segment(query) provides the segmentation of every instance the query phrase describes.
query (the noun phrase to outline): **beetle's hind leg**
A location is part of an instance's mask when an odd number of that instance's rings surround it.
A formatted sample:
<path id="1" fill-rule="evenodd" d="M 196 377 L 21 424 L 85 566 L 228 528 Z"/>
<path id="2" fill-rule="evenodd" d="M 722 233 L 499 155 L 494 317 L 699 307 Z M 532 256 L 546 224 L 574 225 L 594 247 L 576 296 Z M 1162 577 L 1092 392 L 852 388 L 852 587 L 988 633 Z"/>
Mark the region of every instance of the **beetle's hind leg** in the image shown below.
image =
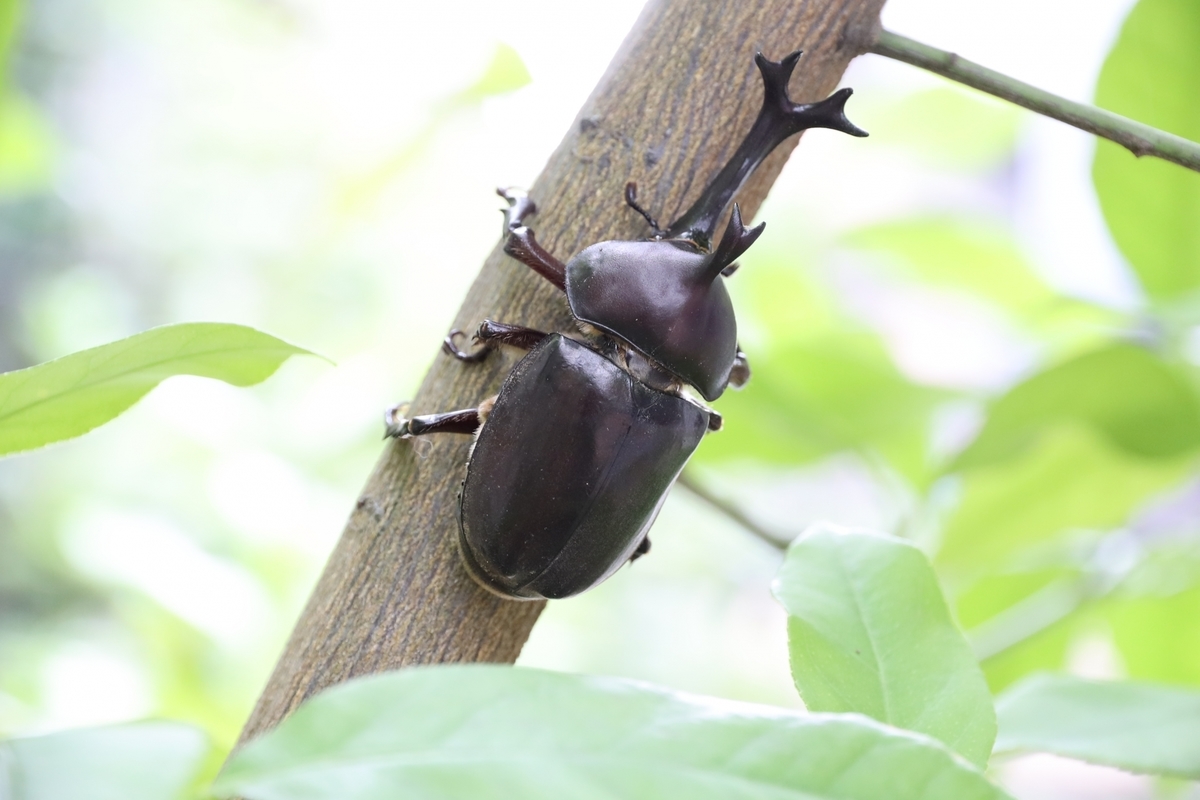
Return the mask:
<path id="1" fill-rule="evenodd" d="M 505 210 L 504 232 L 507 237 L 504 246 L 505 253 L 529 267 L 546 279 L 560 290 L 565 292 L 565 265 L 557 259 L 537 243 L 533 231 L 523 224 L 524 217 L 536 213 L 536 205 L 525 192 L 511 188 L 507 189 L 501 188 L 496 192 L 508 202 L 509 208 Z"/>
<path id="2" fill-rule="evenodd" d="M 649 553 L 651 549 L 651 543 L 649 537 L 645 536 L 628 559 L 629 563 L 632 563 L 641 557 Z"/>
<path id="3" fill-rule="evenodd" d="M 452 330 L 443 342 L 443 351 L 461 361 L 469 363 L 478 363 L 484 360 L 496 345 L 508 345 L 529 351 L 550 334 L 522 326 L 499 323 L 485 318 L 472 338 L 480 347 L 473 352 L 466 352 L 458 347 L 457 338 L 464 335 L 461 330 Z"/>

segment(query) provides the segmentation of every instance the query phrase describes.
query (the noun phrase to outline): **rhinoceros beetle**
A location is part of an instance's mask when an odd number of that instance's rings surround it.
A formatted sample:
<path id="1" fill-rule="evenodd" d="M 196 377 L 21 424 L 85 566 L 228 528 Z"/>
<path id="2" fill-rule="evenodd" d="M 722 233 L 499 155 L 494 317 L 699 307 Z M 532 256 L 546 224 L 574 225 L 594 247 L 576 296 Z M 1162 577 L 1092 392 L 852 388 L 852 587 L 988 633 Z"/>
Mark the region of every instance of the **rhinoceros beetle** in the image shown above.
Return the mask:
<path id="1" fill-rule="evenodd" d="M 794 105 L 787 97 L 787 83 L 801 54 L 798 50 L 777 63 L 756 55 L 764 86 L 763 106 L 745 139 L 690 209 L 664 230 L 637 202 L 635 183 L 626 185 L 625 202 L 646 219 L 653 233 L 642 241 L 607 241 L 591 245 L 563 264 L 541 247 L 524 221 L 537 207 L 524 193 L 505 189 L 505 251 L 563 291 L 579 330 L 552 334 L 485 319 L 474 335 L 477 351 L 460 350 L 456 330 L 445 339 L 444 351 L 463 362 L 481 362 L 497 344 L 530 351 L 513 368 L 496 395 L 475 408 L 407 418 L 396 407 L 387 413 L 387 435 L 402 438 L 438 433 L 476 434 L 459 497 L 460 549 L 467 570 L 487 590 L 514 599 L 563 598 L 585 591 L 649 550 L 647 534 L 671 486 L 704 435 L 721 427 L 720 415 L 684 394 L 687 385 L 711 402 L 730 385 L 740 387 L 749 378 L 749 366 L 738 345 L 735 315 L 723 279 L 765 228 L 745 229 L 737 203 L 719 243 L 713 248 L 713 234 L 721 216 L 748 176 L 775 147 L 800 130 L 819 127 L 865 136 L 843 113 L 851 89 L 842 89 L 819 103 Z"/>

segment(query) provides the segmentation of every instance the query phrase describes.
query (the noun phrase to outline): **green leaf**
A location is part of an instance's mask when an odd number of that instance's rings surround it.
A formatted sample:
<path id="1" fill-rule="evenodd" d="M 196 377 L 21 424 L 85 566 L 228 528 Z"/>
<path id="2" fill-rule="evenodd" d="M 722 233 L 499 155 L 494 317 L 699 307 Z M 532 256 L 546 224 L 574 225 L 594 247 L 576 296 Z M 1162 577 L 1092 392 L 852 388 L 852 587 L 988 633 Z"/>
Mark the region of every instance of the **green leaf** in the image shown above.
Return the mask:
<path id="1" fill-rule="evenodd" d="M 514 48 L 501 42 L 497 47 L 491 61 L 479 79 L 472 85 L 455 96 L 453 102 L 465 104 L 475 104 L 488 97 L 510 93 L 529 84 L 531 77 L 524 63 Z"/>
<path id="2" fill-rule="evenodd" d="M 813 527 L 791 545 L 772 591 L 788 611 L 789 645 L 793 678 L 809 711 L 859 712 L 891 725 L 931 735 L 980 766 L 986 766 L 997 728 L 990 693 L 971 649 L 951 617 L 933 570 L 923 553 L 912 544 L 896 538 L 821 524 Z"/>
<path id="3" fill-rule="evenodd" d="M 201 767 L 209 748 L 205 735 L 194 727 L 174 722 L 145 722 L 76 730 L 50 735 L 0 742 L 0 796 L 17 800 L 173 800 L 180 797 Z"/>
<path id="4" fill-rule="evenodd" d="M 1200 288 L 1200 174 L 1155 158 L 1139 158 L 1107 140 L 1098 140 L 1092 175 L 1105 218 L 1119 248 L 1128 259 L 1151 298 L 1170 299 Z M 1200 86 L 1200 5 L 1193 0 L 1141 0 L 1131 11 L 1101 71 L 1096 92 L 1097 105 L 1195 141 L 1200 141 L 1200 108 L 1195 87 Z"/>
<path id="5" fill-rule="evenodd" d="M 289 356 L 312 353 L 246 326 L 220 323 L 186 323 L 155 328 L 121 340 L 79 352 L 37 366 L 0 375 L 0 456 L 81 435 L 121 414 L 165 378 L 185 374 L 219 379 L 236 386 L 248 386 L 267 379 Z"/>
<path id="6" fill-rule="evenodd" d="M 249 800 L 371 800 L 396 797 L 549 800 L 619 798 L 757 799 L 926 800 L 1006 797 L 977 771 L 929 738 L 897 730 L 859 716 L 809 715 L 782 709 L 679 694 L 634 682 L 496 666 L 475 665 L 412 668 L 343 684 L 312 699 L 273 731 L 235 753 L 214 787 L 223 796 L 236 794 Z"/>
<path id="7" fill-rule="evenodd" d="M 949 573 L 958 581 L 1007 569 L 1017 555 L 1028 548 L 1051 541 L 1056 535 L 1075 528 L 1107 529 L 1124 524 L 1138 504 L 1178 482 L 1187 472 L 1187 460 L 1150 460 L 1131 457 L 1085 426 L 1066 424 L 1049 429 L 1023 457 L 970 471 L 965 477 L 962 501 L 947 520 L 935 562 L 943 575 Z"/>
<path id="8" fill-rule="evenodd" d="M 1033 444 L 1048 426 L 1065 421 L 1078 422 L 1091 426 L 1114 445 L 1134 455 L 1146 458 L 1172 458 L 1200 447 L 1200 404 L 1190 383 L 1177 369 L 1141 347 L 1117 344 L 1075 358 L 1050 368 L 1018 385 L 990 406 L 987 422 L 977 438 L 954 462 L 953 468 L 960 469 L 1002 461 L 1014 457 Z"/>
<path id="9" fill-rule="evenodd" d="M 908 95 L 866 123 L 879 132 L 873 136 L 882 144 L 905 146 L 933 164 L 960 169 L 985 169 L 994 167 L 1011 154 L 1014 148 L 1021 118 L 1021 112 L 1014 106 L 952 86 L 943 86 Z"/>
<path id="10" fill-rule="evenodd" d="M 997 752 L 1015 750 L 1047 752 L 1137 772 L 1200 778 L 1200 692 L 1144 683 L 1091 681 L 1067 676 L 1036 675 L 1016 685 L 996 700 L 1000 731 L 996 744 Z"/>
<path id="11" fill-rule="evenodd" d="M 1130 598 L 1111 603 L 1105 615 L 1129 676 L 1139 679 L 1200 686 L 1200 587 L 1193 588 L 1167 596 Z"/>
<path id="12" fill-rule="evenodd" d="M 949 217 L 930 217 L 885 222 L 852 231 L 842 238 L 843 245 L 855 249 L 874 252 L 892 259 L 913 277 L 937 285 L 970 291 L 1020 314 L 1028 314 L 1061 299 L 1035 273 L 1011 236 L 1003 229 L 974 220 Z"/>
<path id="13" fill-rule="evenodd" d="M 51 128 L 37 107 L 14 90 L 0 88 L 0 196 L 21 193 L 41 189 L 49 184 L 52 176 L 55 154 L 55 141 Z"/>
<path id="14" fill-rule="evenodd" d="M 727 423 L 719 436 L 711 437 L 699 453 L 700 464 L 742 459 L 799 465 L 846 449 L 871 448 L 897 460 L 923 464 L 924 446 L 930 414 L 947 393 L 910 383 L 892 364 L 877 337 L 867 333 L 842 334 L 776 345 L 765 351 L 756 351 L 753 361 L 754 377 L 744 390 L 727 392 L 717 404 Z"/>

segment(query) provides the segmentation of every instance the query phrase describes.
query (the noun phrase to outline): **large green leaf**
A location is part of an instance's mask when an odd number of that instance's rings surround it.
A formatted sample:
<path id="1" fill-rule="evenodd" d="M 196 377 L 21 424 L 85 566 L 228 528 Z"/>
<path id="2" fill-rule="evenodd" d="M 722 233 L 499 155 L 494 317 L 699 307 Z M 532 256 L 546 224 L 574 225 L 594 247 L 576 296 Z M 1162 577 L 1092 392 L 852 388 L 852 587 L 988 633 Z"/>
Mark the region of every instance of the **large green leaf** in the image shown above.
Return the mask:
<path id="1" fill-rule="evenodd" d="M 248 327 L 221 323 L 186 323 L 155 328 L 119 341 L 78 352 L 40 365 L 0 375 L 0 456 L 80 435 L 120 415 L 163 380 L 174 375 L 186 374 L 219 379 L 237 386 L 249 386 L 268 378 L 289 356 L 310 352 Z"/>
<path id="2" fill-rule="evenodd" d="M 1148 458 L 1170 458 L 1200 448 L 1200 401 L 1187 379 L 1174 367 L 1143 348 L 1124 344 L 1116 344 L 1075 358 L 1051 368 L 1019 384 L 991 406 L 986 424 L 974 442 L 956 460 L 953 467 L 959 469 L 1005 460 L 1021 453 L 1050 425 L 1066 421 L 1090 425 L 1113 444 L 1137 456 Z"/>
<path id="3" fill-rule="evenodd" d="M 0 742 L 0 797 L 16 800 L 175 800 L 181 796 L 201 767 L 209 748 L 205 735 L 196 728 L 178 723 L 164 722 L 145 722 L 68 731 L 63 733 Z"/>
<path id="4" fill-rule="evenodd" d="M 769 707 L 678 694 L 625 680 L 577 676 L 517 668 L 477 665 L 415 668 L 352 682 L 318 695 L 272 731 L 235 754 L 214 786 L 218 793 L 256 800 L 380 800 L 399 797 L 545 800 L 620 798 L 758 799 L 963 800 L 1006 796 L 975 770 L 930 738 L 893 729 L 857 715 L 810 715 Z"/>
<path id="5" fill-rule="evenodd" d="M 1147 292 L 1156 299 L 1170 299 L 1200 287 L 1200 174 L 1155 158 L 1138 158 L 1111 142 L 1099 139 L 1093 169 L 1093 179 L 1107 223 L 1121 251 L 1131 263 Z M 1096 104 L 1140 121 L 1196 141 L 1200 141 L 1200 105 L 1197 101 L 1197 88 L 1200 84 L 1200 5 L 1194 0 L 1140 0 L 1128 17 L 1102 69 L 1096 91 Z"/>
<path id="6" fill-rule="evenodd" d="M 997 752 L 1010 750 L 1043 751 L 1138 772 L 1200 778 L 1200 692 L 1135 682 L 1099 682 L 1064 676 L 1036 675 L 1011 688 L 996 701 L 1000 729 L 996 744 Z"/>
<path id="7" fill-rule="evenodd" d="M 790 546 L 773 591 L 787 610 L 792 673 L 805 704 L 811 711 L 860 712 L 888 724 L 934 736 L 981 767 L 986 765 L 997 729 L 991 696 L 970 647 L 952 619 L 929 561 L 918 548 L 898 538 L 817 524 Z"/>

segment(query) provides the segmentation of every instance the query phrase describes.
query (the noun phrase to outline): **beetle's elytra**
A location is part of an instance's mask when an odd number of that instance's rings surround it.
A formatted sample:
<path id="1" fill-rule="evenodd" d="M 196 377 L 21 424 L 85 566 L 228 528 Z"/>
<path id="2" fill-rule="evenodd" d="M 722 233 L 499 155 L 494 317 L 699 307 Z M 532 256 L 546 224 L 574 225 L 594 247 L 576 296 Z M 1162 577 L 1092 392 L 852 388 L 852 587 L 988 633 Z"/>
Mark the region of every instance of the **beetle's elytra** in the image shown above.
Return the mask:
<path id="1" fill-rule="evenodd" d="M 444 341 L 445 352 L 465 363 L 480 362 L 498 344 L 529 350 L 508 375 L 497 395 L 470 409 L 405 419 L 394 408 L 387 414 L 388 436 L 403 438 L 441 432 L 476 435 L 459 498 L 460 550 L 470 574 L 489 591 L 515 599 L 561 598 L 584 592 L 650 549 L 647 534 L 670 487 L 706 432 L 720 429 L 720 416 L 683 393 L 688 386 L 711 402 L 730 385 L 740 387 L 749 377 L 748 363 L 738 347 L 736 319 L 723 279 L 765 228 L 745 229 L 736 203 L 720 243 L 712 247 L 716 224 L 750 173 L 782 141 L 806 128 L 823 127 L 865 137 L 843 114 L 851 89 L 844 89 L 815 104 L 793 104 L 785 91 L 800 54 L 798 50 L 777 63 L 755 56 L 765 86 L 762 109 L 739 148 L 689 210 L 663 231 L 637 203 L 635 184 L 626 186 L 626 203 L 647 219 L 653 234 L 643 241 L 607 241 L 589 246 L 563 264 L 539 246 L 524 220 L 537 209 L 525 194 L 506 190 L 505 252 L 533 269 L 562 291 L 580 330 L 551 334 L 485 319 L 475 334 L 476 352 L 459 350 L 456 330 Z"/>

